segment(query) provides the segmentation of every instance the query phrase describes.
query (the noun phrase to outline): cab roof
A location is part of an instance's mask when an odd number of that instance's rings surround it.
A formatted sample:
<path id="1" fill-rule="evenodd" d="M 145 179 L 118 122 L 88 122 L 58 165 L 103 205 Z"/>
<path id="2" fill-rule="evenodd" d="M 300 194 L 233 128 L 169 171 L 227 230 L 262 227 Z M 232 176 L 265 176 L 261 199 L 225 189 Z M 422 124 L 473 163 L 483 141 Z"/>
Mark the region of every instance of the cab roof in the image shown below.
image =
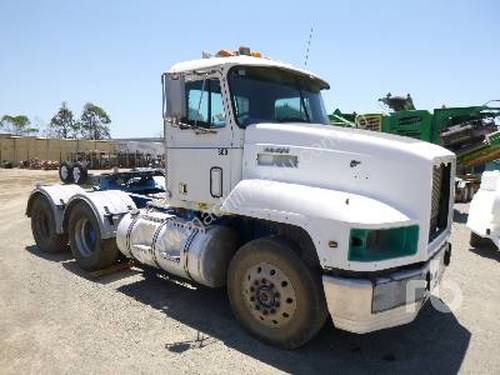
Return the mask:
<path id="1" fill-rule="evenodd" d="M 213 57 L 187 61 L 178 63 L 172 66 L 168 71 L 168 73 L 179 73 L 200 70 L 216 68 L 223 66 L 235 66 L 239 65 L 248 66 L 273 67 L 289 71 L 307 77 L 316 81 L 325 89 L 329 89 L 330 85 L 324 80 L 313 73 L 303 69 L 297 68 L 290 64 L 263 57 L 257 57 L 242 55 L 238 56 L 222 57 Z"/>

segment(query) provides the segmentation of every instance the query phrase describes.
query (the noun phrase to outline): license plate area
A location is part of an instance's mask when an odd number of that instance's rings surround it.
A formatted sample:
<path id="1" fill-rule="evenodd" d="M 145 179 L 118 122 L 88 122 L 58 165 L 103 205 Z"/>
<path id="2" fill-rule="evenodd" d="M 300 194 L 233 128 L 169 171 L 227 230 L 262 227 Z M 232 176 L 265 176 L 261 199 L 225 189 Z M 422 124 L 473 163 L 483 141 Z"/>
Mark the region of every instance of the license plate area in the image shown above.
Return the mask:
<path id="1" fill-rule="evenodd" d="M 424 301 L 439 284 L 445 269 L 445 265 L 444 258 L 447 244 L 445 244 L 425 266 L 417 270 L 405 271 L 397 272 L 385 278 L 377 278 L 374 282 L 372 302 L 372 313 L 375 314 L 402 306 Z"/>

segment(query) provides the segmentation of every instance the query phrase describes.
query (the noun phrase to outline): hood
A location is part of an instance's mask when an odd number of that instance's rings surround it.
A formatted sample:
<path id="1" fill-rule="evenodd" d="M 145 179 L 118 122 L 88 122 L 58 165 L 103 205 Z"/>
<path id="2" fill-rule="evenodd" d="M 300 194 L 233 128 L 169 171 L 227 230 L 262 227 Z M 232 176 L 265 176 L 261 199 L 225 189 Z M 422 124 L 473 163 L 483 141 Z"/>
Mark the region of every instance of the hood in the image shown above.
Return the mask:
<path id="1" fill-rule="evenodd" d="M 454 157 L 454 154 L 441 146 L 407 137 L 359 129 L 336 127 L 331 125 L 319 124 L 291 123 L 282 124 L 270 123 L 262 123 L 247 127 L 245 144 L 285 144 L 312 149 L 327 149 L 362 154 L 375 153 L 385 157 L 395 152 L 399 156 L 414 157 L 418 159 L 433 160 L 440 157 Z"/>
<path id="2" fill-rule="evenodd" d="M 262 123 L 250 126 L 246 130 L 244 152 L 243 179 L 264 179 L 324 188 L 369 197 L 395 208 L 412 220 L 416 220 L 420 225 L 422 236 L 422 245 L 426 244 L 430 228 L 429 221 L 431 214 L 434 166 L 452 163 L 454 172 L 454 154 L 442 147 L 429 143 L 409 138 L 356 129 L 342 128 L 329 125 L 293 123 L 282 124 Z"/>

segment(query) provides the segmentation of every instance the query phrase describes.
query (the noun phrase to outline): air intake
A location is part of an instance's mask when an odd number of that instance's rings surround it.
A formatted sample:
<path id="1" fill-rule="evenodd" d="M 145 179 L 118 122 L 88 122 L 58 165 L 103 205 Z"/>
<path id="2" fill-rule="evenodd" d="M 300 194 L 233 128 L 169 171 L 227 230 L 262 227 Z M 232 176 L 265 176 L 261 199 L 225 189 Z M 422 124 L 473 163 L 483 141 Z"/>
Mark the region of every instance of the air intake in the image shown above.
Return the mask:
<path id="1" fill-rule="evenodd" d="M 451 171 L 451 163 L 445 164 L 435 165 L 433 169 L 432 194 L 429 239 L 429 244 L 447 228 L 448 222 L 450 191 L 451 183 L 450 185 Z"/>

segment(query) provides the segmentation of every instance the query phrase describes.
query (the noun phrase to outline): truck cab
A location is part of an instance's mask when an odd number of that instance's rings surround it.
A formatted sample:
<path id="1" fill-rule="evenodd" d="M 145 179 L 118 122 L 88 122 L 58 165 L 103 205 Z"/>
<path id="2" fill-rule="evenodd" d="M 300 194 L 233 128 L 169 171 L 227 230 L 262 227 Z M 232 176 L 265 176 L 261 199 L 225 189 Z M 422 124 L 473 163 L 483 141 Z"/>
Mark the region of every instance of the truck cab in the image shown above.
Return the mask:
<path id="1" fill-rule="evenodd" d="M 294 122 L 324 124 L 328 122 L 320 91 L 329 87 L 327 83 L 312 74 L 272 60 L 247 56 L 235 56 L 203 59 L 175 65 L 163 76 L 164 90 L 165 147 L 167 156 L 168 188 L 172 200 L 176 205 L 194 209 L 210 207 L 221 202 L 233 189 L 242 178 L 245 169 L 243 160 L 246 131 L 248 127 L 261 123 L 285 124 Z M 179 102 L 178 98 L 186 98 L 184 102 Z"/>
<path id="2" fill-rule="evenodd" d="M 49 251 L 69 240 L 73 254 L 85 269 L 94 269 L 115 263 L 117 252 L 137 261 L 209 287 L 226 287 L 231 305 L 238 320 L 251 333 L 263 341 L 285 348 L 295 348 L 304 344 L 320 330 L 329 315 L 337 328 L 358 333 L 363 333 L 408 323 L 414 319 L 434 288 L 438 285 L 451 256 L 450 237 L 455 165 L 454 154 L 437 145 L 399 136 L 329 126 L 321 95 L 330 85 L 313 73 L 243 50 L 236 52 L 177 64 L 162 75 L 163 112 L 166 158 L 166 193 L 145 208 L 137 209 L 134 194 L 118 191 L 87 192 L 73 186 L 37 187 L 30 198 L 27 213 L 31 216 L 36 240 Z M 54 226 L 43 242 L 43 228 Z M 39 224 L 50 207 L 45 225 Z"/>

